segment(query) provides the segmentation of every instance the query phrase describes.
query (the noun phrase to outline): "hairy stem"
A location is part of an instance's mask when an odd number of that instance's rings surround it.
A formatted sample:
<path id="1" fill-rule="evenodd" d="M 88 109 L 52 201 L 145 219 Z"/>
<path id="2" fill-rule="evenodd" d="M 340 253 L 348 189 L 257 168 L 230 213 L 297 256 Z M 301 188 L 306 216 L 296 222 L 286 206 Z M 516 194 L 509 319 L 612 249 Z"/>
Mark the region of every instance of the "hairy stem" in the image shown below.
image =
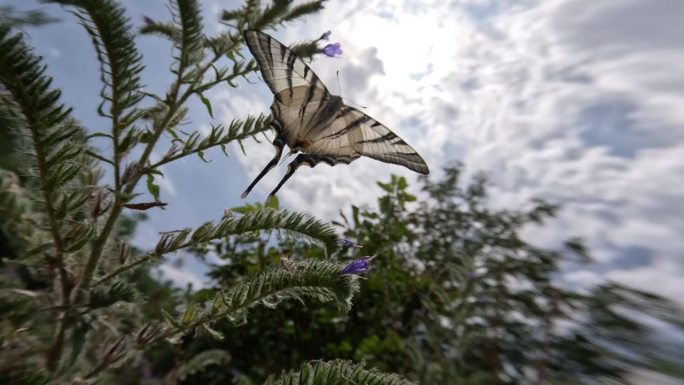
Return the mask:
<path id="1" fill-rule="evenodd" d="M 120 267 L 114 271 L 108 274 L 99 280 L 92 284 L 92 288 L 106 282 L 114 278 L 120 274 L 131 269 L 136 267 L 146 262 L 153 260 L 155 256 L 154 254 L 149 254 L 135 261 Z"/>
<path id="2" fill-rule="evenodd" d="M 83 291 L 87 291 L 90 286 L 96 268 L 107 241 L 120 215 L 123 208 L 121 204 L 121 196 L 131 194 L 144 174 L 138 174 L 131 182 L 127 184 L 122 194 L 117 191 L 113 207 L 101 232 L 99 237 L 95 241 L 91 254 L 86 264 L 82 278 L 76 291 L 77 298 L 80 300 Z M 155 128 L 153 137 L 146 147 L 138 162 L 139 165 L 144 166 L 148 162 L 154 148 L 161 135 L 176 113 L 179 107 L 196 91 L 192 84 L 178 97 L 183 79 L 183 71 L 179 70 L 177 74 L 177 78 L 172 87 L 169 97 L 169 108 L 166 115 L 160 124 Z M 222 57 L 216 54 L 213 59 L 204 66 L 200 68 L 198 78 L 202 78 L 208 69 Z"/>
<path id="3" fill-rule="evenodd" d="M 75 294 L 74 302 L 78 302 L 82 299 L 83 293 L 87 291 L 90 287 L 95 271 L 107 242 L 119 218 L 123 208 L 121 198 L 132 193 L 143 175 L 142 173 L 134 177 L 131 182 L 127 183 L 123 191 L 116 191 L 113 207 L 100 234 L 95 241 Z M 154 133 L 152 138 L 145 148 L 138 162 L 139 165 L 144 166 L 148 162 L 154 148 L 160 137 L 175 115 L 179 108 L 195 91 L 191 84 L 179 97 L 180 88 L 183 83 L 183 71 L 179 70 L 175 81 L 170 92 L 168 102 L 169 107 L 166 114 L 162 120 L 154 129 Z M 198 78 L 202 78 L 207 69 L 221 57 L 217 55 L 205 66 L 199 72 Z"/>

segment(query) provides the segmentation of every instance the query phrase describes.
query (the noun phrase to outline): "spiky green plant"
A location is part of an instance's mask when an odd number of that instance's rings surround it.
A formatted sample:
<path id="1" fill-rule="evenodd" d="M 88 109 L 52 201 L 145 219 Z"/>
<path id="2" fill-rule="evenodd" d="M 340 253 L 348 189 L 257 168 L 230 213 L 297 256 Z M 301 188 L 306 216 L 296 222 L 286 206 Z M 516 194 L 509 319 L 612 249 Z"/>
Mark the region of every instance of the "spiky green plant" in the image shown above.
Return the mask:
<path id="1" fill-rule="evenodd" d="M 205 36 L 198 0 L 172 0 L 170 22 L 149 22 L 140 32 L 168 38 L 174 49 L 174 60 L 170 70 L 173 80 L 162 96 L 142 91 L 143 56 L 136 47 L 136 34 L 122 6 L 114 0 L 52 0 L 70 9 L 91 39 L 100 71 L 100 102 L 96 112 L 110 123 L 107 130 L 99 131 L 82 127 L 70 108 L 64 105 L 40 57 L 25 43 L 24 35 L 0 18 L 0 121 L 12 140 L 12 169 L 0 169 L 0 227 L 4 248 L 12 251 L 1 256 L 0 303 L 4 315 L 0 325 L 0 383 L 107 383 L 111 371 L 128 363 L 144 361 L 144 354 L 160 344 L 179 344 L 197 332 L 223 338 L 211 325 L 220 319 L 239 324 L 246 322 L 249 310 L 261 306 L 274 309 L 284 302 L 295 301 L 302 304 L 329 303 L 346 313 L 359 286 L 358 276 L 340 274 L 341 265 L 333 261 L 300 261 L 287 270 L 271 267 L 232 286 L 218 290 L 203 300 L 193 300 L 149 318 L 149 308 L 143 307 L 146 294 L 130 279 L 138 268 L 183 248 L 199 248 L 211 241 L 235 237 L 259 238 L 261 233 L 273 231 L 320 246 L 328 255 L 336 251 L 339 239 L 329 225 L 306 215 L 279 210 L 272 203 L 225 217 L 221 221 L 162 234 L 154 249 L 138 253 L 125 242 L 126 213 L 162 206 L 155 178 L 161 175 L 160 167 L 194 154 L 204 159 L 204 152 L 252 138 L 268 129 L 270 115 L 247 116 L 224 125 L 214 125 L 208 135 L 178 130 L 192 97 L 198 97 L 213 116 L 211 102 L 202 94 L 223 83 L 235 88 L 235 80 L 257 70 L 256 61 L 241 59 L 242 29 L 271 28 L 297 19 L 322 9 L 323 0 L 293 5 L 291 0 L 277 0 L 266 6 L 255 0 L 248 0 L 243 7 L 223 14 L 223 20 L 232 28 L 215 36 Z M 369 379 L 378 384 L 404 383 L 395 376 L 363 370 L 351 363 L 305 364 L 297 376 L 302 381 L 313 373 L 324 372 L 338 383 Z M 208 366 L 227 361 L 227 354 L 214 351 L 200 354 L 174 371 L 180 380 Z M 150 155 L 160 147 L 164 134 L 174 139 L 161 160 L 153 161 Z M 93 139 L 109 141 L 111 151 L 101 151 L 90 144 Z M 297 46 L 300 52 L 317 53 L 315 40 Z M 145 184 L 152 198 L 143 198 L 137 187 Z M 111 180 L 104 177 L 107 167 Z"/>

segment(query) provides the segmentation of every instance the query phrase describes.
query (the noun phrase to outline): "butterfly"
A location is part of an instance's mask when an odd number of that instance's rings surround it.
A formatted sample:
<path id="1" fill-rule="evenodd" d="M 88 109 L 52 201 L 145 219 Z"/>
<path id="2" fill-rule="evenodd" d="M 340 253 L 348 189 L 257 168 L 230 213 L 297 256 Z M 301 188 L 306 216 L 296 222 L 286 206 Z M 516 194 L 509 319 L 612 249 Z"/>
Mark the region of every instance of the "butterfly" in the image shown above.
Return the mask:
<path id="1" fill-rule="evenodd" d="M 429 174 L 429 169 L 422 157 L 401 138 L 381 123 L 355 108 L 344 104 L 342 98 L 331 93 L 307 64 L 287 47 L 269 35 L 255 30 L 246 30 L 244 36 L 247 46 L 257 62 L 264 80 L 274 94 L 274 100 L 270 108 L 273 119 L 269 125 L 277 132 L 273 142 L 276 152 L 274 157 L 241 195 L 245 198 L 262 177 L 277 165 L 286 144 L 297 157 L 288 165 L 288 171 L 269 196 L 273 196 L 301 165 L 313 167 L 320 163 L 325 163 L 331 166 L 341 163 L 348 164 L 362 156 L 389 163 L 401 165 L 422 174 Z"/>

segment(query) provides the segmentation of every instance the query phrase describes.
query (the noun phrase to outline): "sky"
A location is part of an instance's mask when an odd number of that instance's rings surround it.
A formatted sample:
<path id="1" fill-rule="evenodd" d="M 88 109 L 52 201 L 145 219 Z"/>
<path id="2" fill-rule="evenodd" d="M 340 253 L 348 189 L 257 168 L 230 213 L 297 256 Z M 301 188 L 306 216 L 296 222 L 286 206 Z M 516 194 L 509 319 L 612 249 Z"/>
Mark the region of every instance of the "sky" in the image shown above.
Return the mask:
<path id="1" fill-rule="evenodd" d="M 466 167 L 466 181 L 480 170 L 490 175 L 492 206 L 517 209 L 534 197 L 563 205 L 559 217 L 542 228 L 527 228 L 524 238 L 541 246 L 556 247 L 571 236 L 584 239 L 597 262 L 593 267 L 574 268 L 565 275 L 570 283 L 585 286 L 609 279 L 683 301 L 684 249 L 684 76 L 681 65 L 684 60 L 684 2 L 680 0 L 465 0 L 443 1 L 379 0 L 330 1 L 320 13 L 272 33 L 285 44 L 317 37 L 331 29 L 331 41 L 341 43 L 344 54 L 339 58 L 320 57 L 311 66 L 332 92 L 367 108 L 363 110 L 398 133 L 425 158 L 435 179 L 444 165 L 460 160 Z M 264 141 L 247 143 L 245 156 L 235 145 L 227 159 L 219 150 L 207 154 L 212 161 L 206 165 L 194 157 L 165 167 L 161 188 L 168 209 L 151 212 L 134 240 L 140 247 L 153 247 L 161 232 L 221 219 L 224 209 L 264 199 L 286 171 L 284 164 L 265 177 L 246 200 L 239 199 L 242 190 L 273 156 L 273 147 Z M 95 114 L 99 89 L 97 67 L 90 42 L 74 17 L 59 7 L 31 1 L 3 0 L 0 4 L 23 9 L 42 8 L 62 22 L 28 30 L 29 41 L 46 60 L 51 75 L 80 120 L 88 127 L 107 127 Z M 415 180 L 416 174 L 401 167 L 362 158 L 348 166 L 301 168 L 278 194 L 282 206 L 330 220 L 352 205 L 373 207 L 381 192 L 374 182 L 389 179 L 391 172 Z M 250 76 L 251 84 L 242 80 L 239 89 L 224 87 L 206 95 L 213 101 L 216 120 L 212 120 L 197 99 L 191 102 L 187 129 L 207 130 L 209 125 L 268 111 L 273 96 L 258 76 Z M 168 87 L 170 47 L 157 37 L 140 36 L 138 44 L 148 66 L 141 75 L 148 90 L 161 93 Z M 160 273 L 180 284 L 206 285 L 203 266 L 181 253 L 160 268 Z M 135 1 L 123 1 L 133 25 L 141 26 L 143 14 L 157 20 L 170 19 L 165 0 Z M 233 1 L 202 1 L 207 34 L 214 34 L 223 28 L 217 21 L 221 10 L 234 8 L 239 2 Z M 156 156 L 166 150 L 164 142 Z"/>

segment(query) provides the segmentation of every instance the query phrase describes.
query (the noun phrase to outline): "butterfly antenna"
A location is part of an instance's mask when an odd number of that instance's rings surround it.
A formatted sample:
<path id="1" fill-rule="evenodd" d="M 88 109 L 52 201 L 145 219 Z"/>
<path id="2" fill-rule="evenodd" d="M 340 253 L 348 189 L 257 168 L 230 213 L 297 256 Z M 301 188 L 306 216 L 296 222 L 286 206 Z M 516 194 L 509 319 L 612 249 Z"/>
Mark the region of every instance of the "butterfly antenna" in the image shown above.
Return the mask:
<path id="1" fill-rule="evenodd" d="M 279 165 L 280 165 L 287 159 L 296 152 L 292 151 L 291 149 L 281 160 L 278 164 Z"/>
<path id="2" fill-rule="evenodd" d="M 339 79 L 339 70 L 336 71 L 336 72 L 338 88 L 339 92 L 339 95 L 342 95 L 341 87 Z"/>
<path id="3" fill-rule="evenodd" d="M 366 109 L 368 107 L 359 104 L 351 100 L 347 100 L 352 104 L 353 104 L 362 109 Z"/>

